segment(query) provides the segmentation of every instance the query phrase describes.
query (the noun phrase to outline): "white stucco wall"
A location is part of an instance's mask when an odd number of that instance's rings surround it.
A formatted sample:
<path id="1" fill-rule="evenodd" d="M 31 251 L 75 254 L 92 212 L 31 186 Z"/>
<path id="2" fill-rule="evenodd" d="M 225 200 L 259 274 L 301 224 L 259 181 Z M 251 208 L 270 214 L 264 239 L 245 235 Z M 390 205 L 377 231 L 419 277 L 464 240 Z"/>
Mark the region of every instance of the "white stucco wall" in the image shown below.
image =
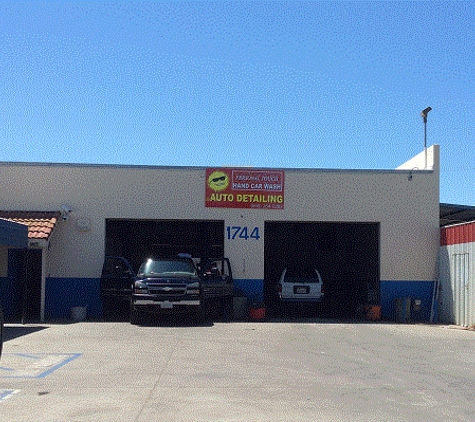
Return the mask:
<path id="1" fill-rule="evenodd" d="M 58 211 L 62 204 L 68 204 L 72 210 L 69 220 L 59 222 L 53 233 L 47 257 L 47 277 L 98 277 L 104 255 L 105 218 L 161 219 L 196 219 L 225 220 L 225 224 L 260 228 L 261 240 L 225 240 L 225 252 L 232 260 L 236 278 L 251 278 L 262 279 L 264 275 L 264 221 L 279 221 L 380 222 L 381 231 L 380 260 L 381 280 L 435 280 L 439 233 L 439 201 L 438 146 L 429 148 L 430 163 L 429 170 L 418 170 L 417 160 L 398 170 L 326 170 L 278 169 L 285 171 L 285 210 L 205 208 L 205 168 L 181 168 L 159 167 L 0 163 L 0 179 L 2 183 L 0 210 Z M 77 225 L 85 220 L 90 222 L 90 230 L 82 231 Z"/>

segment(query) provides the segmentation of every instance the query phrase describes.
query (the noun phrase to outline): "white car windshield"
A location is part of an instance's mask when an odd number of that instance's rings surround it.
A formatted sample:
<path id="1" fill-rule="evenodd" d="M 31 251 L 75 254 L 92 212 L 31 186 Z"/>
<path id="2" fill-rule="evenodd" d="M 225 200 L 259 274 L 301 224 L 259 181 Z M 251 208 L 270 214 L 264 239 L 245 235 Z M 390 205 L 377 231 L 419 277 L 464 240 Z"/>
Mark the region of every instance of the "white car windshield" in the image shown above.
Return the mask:
<path id="1" fill-rule="evenodd" d="M 318 283 L 322 280 L 317 270 L 316 269 L 310 270 L 291 270 L 287 269 L 284 278 L 284 282 L 291 283 Z"/>

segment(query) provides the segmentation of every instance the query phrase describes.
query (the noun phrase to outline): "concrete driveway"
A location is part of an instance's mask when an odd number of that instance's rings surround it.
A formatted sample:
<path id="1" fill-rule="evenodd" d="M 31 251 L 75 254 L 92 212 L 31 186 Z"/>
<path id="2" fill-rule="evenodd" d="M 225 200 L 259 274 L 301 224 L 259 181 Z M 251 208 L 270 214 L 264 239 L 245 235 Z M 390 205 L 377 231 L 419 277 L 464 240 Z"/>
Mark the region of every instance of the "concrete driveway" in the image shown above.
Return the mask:
<path id="1" fill-rule="evenodd" d="M 439 326 L 399 325 L 384 323 L 347 323 L 307 319 L 298 321 L 234 322 L 198 326 L 185 322 L 133 327 L 127 323 L 84 322 L 67 324 L 6 325 L 6 341 L 0 367 L 0 420 L 17 421 L 141 421 L 339 421 L 475 421 L 475 332 Z"/>

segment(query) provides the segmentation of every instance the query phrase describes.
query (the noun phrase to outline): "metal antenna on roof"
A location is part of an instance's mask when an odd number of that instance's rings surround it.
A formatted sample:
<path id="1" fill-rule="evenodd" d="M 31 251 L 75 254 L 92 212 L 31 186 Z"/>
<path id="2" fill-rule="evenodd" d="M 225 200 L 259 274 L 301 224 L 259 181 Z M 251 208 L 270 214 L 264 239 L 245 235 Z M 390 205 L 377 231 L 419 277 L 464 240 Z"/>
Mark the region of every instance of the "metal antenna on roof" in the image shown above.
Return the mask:
<path id="1" fill-rule="evenodd" d="M 421 116 L 423 117 L 424 127 L 424 143 L 425 161 L 425 168 L 427 168 L 427 116 L 428 114 L 432 109 L 430 106 L 426 108 L 421 112 Z"/>

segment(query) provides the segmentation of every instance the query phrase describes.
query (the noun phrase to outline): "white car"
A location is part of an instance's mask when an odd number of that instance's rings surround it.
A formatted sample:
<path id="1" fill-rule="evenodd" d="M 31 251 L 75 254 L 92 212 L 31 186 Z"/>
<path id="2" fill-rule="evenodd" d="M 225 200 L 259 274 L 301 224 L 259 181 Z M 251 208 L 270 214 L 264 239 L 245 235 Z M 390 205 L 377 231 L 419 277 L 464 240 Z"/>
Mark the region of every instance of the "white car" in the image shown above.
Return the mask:
<path id="1" fill-rule="evenodd" d="M 279 299 L 282 304 L 285 303 L 297 302 L 304 303 L 304 302 L 317 303 L 322 301 L 324 296 L 324 291 L 322 278 L 317 269 L 309 270 L 306 275 L 300 271 L 296 271 L 285 268 L 281 274 L 277 288 Z"/>

